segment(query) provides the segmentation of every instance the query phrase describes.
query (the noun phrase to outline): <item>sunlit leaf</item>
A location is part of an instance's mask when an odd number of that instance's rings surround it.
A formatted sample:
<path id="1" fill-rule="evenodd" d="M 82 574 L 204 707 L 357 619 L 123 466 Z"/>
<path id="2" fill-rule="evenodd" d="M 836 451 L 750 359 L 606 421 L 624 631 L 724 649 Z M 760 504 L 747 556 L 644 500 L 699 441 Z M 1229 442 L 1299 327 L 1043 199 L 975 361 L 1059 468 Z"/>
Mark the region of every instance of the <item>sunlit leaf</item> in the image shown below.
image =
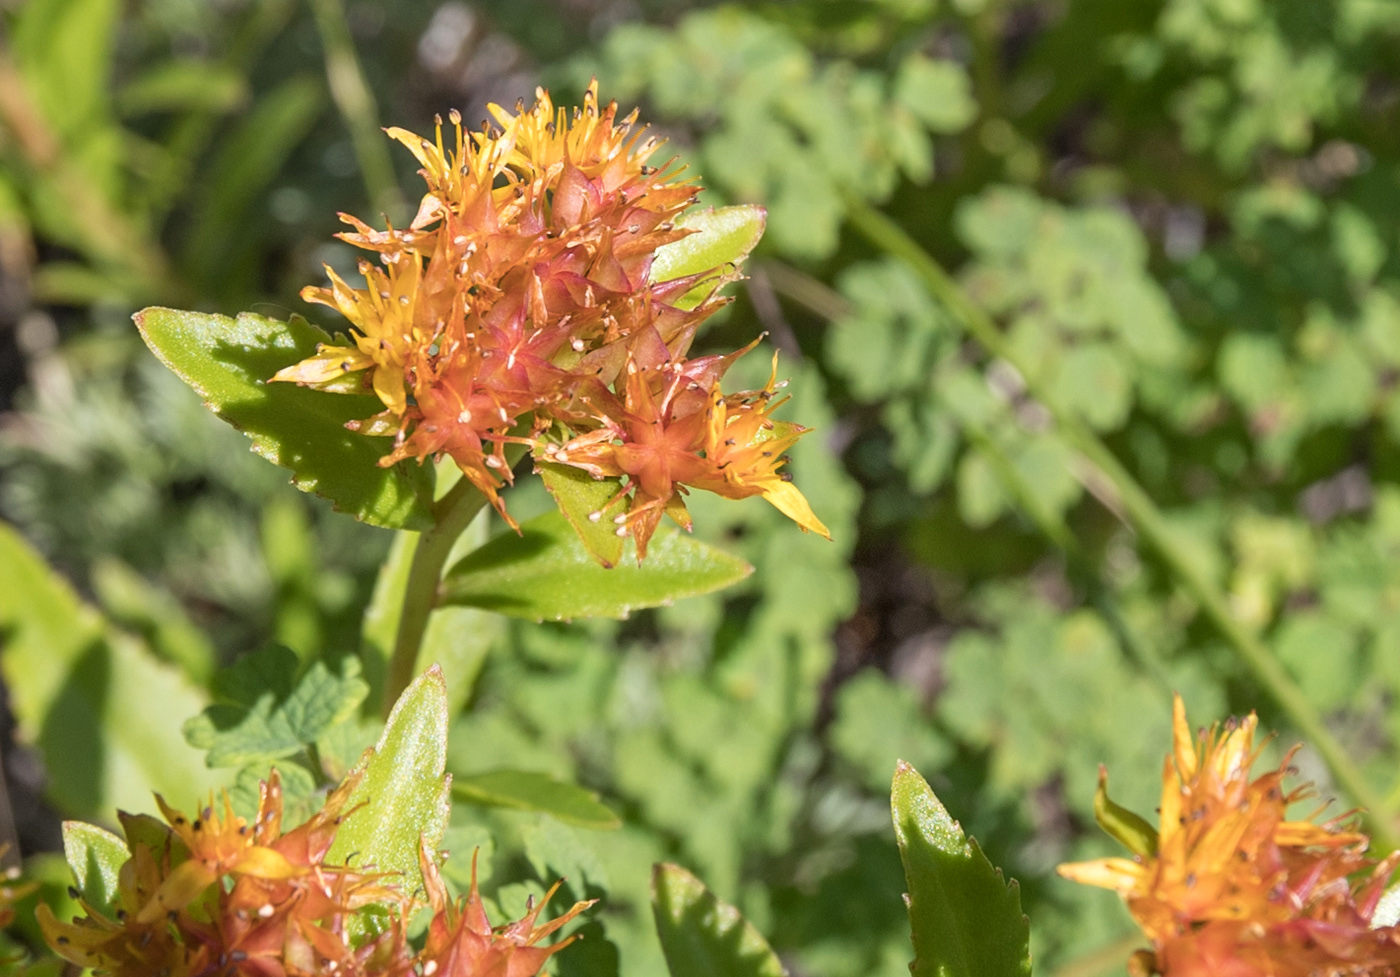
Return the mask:
<path id="1" fill-rule="evenodd" d="M 652 877 L 652 906 L 657 929 L 671 977 L 785 977 L 786 971 L 780 960 L 759 932 L 733 907 L 721 901 L 692 874 L 680 866 L 667 863 L 654 866 Z"/>
<path id="2" fill-rule="evenodd" d="M 373 864 L 380 871 L 400 873 L 404 892 L 412 893 L 421 890 L 419 859 L 420 842 L 434 851 L 447 825 L 451 776 L 445 774 L 448 718 L 446 688 L 440 668 L 433 668 L 419 677 L 402 694 L 391 713 L 379 742 L 351 773 L 362 777 L 347 803 L 346 810 L 365 804 L 341 825 L 327 859 L 340 864 L 353 855 L 356 866 Z"/>
<path id="3" fill-rule="evenodd" d="M 977 107 L 972 95 L 970 79 L 965 68 L 953 60 L 933 60 L 915 53 L 904 60 L 900 68 L 895 86 L 895 97 L 934 133 L 951 133 L 962 129 L 975 118 Z"/>
<path id="4" fill-rule="evenodd" d="M 618 535 L 615 517 L 625 514 L 629 508 L 626 498 L 620 496 L 621 478 L 595 479 L 576 467 L 537 461 L 536 466 L 546 487 L 554 498 L 565 518 L 578 534 L 580 541 L 604 568 L 614 568 L 621 560 L 626 538 Z"/>
<path id="5" fill-rule="evenodd" d="M 911 965 L 912 977 L 1026 977 L 1030 974 L 1029 925 L 1020 908 L 1019 887 L 1014 880 L 1008 885 L 974 841 L 965 835 L 914 768 L 900 760 L 894 776 L 891 801 L 895 830 L 908 885 L 908 909 L 916 960 Z"/>
<path id="6" fill-rule="evenodd" d="M 215 669 L 215 651 L 208 637 L 195 626 L 179 603 L 167 593 L 156 588 L 122 561 L 105 557 L 92 566 L 92 586 L 106 613 L 114 622 L 141 635 L 158 655 L 181 668 L 191 680 L 206 687 Z"/>
<path id="7" fill-rule="evenodd" d="M 360 675 L 359 659 L 349 655 L 338 661 L 338 674 L 321 661 L 313 662 L 299 678 L 300 663 L 294 652 L 282 646 L 272 646 L 242 658 L 216 678 L 215 689 L 222 701 L 210 706 L 183 726 L 185 737 L 192 746 L 207 751 L 206 762 L 210 767 L 238 766 L 290 756 L 315 743 L 331 726 L 351 718 L 370 690 Z"/>
<path id="8" fill-rule="evenodd" d="M 205 769 L 198 753 L 184 744 L 179 724 L 202 709 L 208 700 L 177 670 L 157 660 L 144 644 L 109 627 L 10 527 L 0 524 L 0 665 L 22 740 L 38 746 L 46 763 L 48 796 L 66 813 L 88 817 L 110 817 L 112 807 L 145 808 L 155 790 L 172 799 L 196 798 L 218 784 L 218 778 Z"/>
<path id="9" fill-rule="evenodd" d="M 522 534 L 504 533 L 451 567 L 443 581 L 443 601 L 480 607 L 519 617 L 538 620 L 565 620 L 589 617 L 625 618 L 632 610 L 668 604 L 680 598 L 709 592 L 739 581 L 753 571 L 747 563 L 668 527 L 657 532 L 650 544 L 646 561 L 638 567 L 630 555 L 634 548 L 629 540 L 628 554 L 618 566 L 608 570 L 597 563 L 562 515 L 554 511 L 522 524 Z"/>
<path id="10" fill-rule="evenodd" d="M 296 487 L 329 498 L 338 509 L 372 524 L 392 528 L 425 528 L 431 525 L 432 467 L 403 464 L 381 469 L 377 463 L 386 451 L 386 442 L 347 431 L 344 423 L 379 412 L 383 407 L 375 397 L 323 393 L 290 384 L 265 382 L 278 370 L 312 354 L 326 336 L 300 318 L 285 323 L 245 312 L 235 320 L 224 316 L 150 307 L 134 316 L 144 338 L 159 358 L 201 395 L 209 409 L 252 438 L 254 452 L 292 471 Z"/>
<path id="11" fill-rule="evenodd" d="M 76 889 L 81 893 L 83 899 L 95 908 L 110 915 L 114 911 L 120 870 L 131 854 L 122 838 L 98 826 L 77 821 L 65 821 L 62 828 L 64 855 L 73 874 Z"/>
<path id="12" fill-rule="evenodd" d="M 676 220 L 677 226 L 695 229 L 695 233 L 658 249 L 651 268 L 651 279 L 655 282 L 664 282 L 713 269 L 722 274 L 728 266 L 737 265 L 751 252 L 762 236 L 766 225 L 767 213 L 763 207 L 752 205 L 741 205 L 693 212 Z M 698 305 L 713 288 L 712 284 L 700 284 L 675 303 L 681 308 L 688 309 Z"/>
<path id="13" fill-rule="evenodd" d="M 1394 926 L 1400 923 L 1400 882 L 1386 889 L 1381 897 L 1372 916 L 1371 924 L 1375 928 Z"/>

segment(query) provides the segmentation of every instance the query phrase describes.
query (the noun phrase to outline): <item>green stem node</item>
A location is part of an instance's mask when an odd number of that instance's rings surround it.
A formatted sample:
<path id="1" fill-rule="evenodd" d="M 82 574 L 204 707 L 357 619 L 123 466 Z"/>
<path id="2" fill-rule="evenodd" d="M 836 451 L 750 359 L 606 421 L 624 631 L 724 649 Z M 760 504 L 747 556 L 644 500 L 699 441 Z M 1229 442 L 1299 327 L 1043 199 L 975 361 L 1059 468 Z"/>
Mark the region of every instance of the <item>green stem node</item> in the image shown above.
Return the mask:
<path id="1" fill-rule="evenodd" d="M 437 603 L 442 572 L 455 542 L 486 503 L 486 497 L 463 477 L 433 507 L 435 525 L 420 536 L 416 543 L 406 585 L 395 643 L 384 685 L 383 713 L 386 718 L 399 697 L 415 677 L 418 655 L 431 613 Z"/>

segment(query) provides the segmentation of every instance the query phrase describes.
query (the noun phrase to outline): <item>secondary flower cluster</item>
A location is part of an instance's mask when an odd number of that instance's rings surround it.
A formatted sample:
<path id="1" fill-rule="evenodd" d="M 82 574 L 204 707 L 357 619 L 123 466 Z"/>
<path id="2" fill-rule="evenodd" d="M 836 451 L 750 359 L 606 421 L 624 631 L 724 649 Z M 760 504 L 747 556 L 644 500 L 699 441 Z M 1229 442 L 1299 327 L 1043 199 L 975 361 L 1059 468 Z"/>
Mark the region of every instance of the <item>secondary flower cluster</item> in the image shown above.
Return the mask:
<path id="1" fill-rule="evenodd" d="M 353 325 L 352 335 L 272 377 L 328 390 L 372 389 L 386 409 L 355 429 L 396 438 L 381 464 L 448 455 L 509 521 L 497 491 L 512 480 L 507 444 L 527 444 L 539 459 L 580 468 L 599 478 L 613 478 L 631 506 L 618 532 L 636 537 L 639 558 L 664 511 L 688 526 L 683 496 L 692 487 L 735 498 L 761 494 L 805 529 L 828 533 L 780 469 L 784 453 L 805 429 L 773 420 L 775 382 L 760 390 L 724 395 L 719 382 L 735 356 L 687 358 L 698 325 L 723 304 L 718 287 L 738 276 L 733 263 L 660 282 L 651 275 L 657 251 L 691 233 L 676 223 L 700 189 L 669 168 L 648 165 L 661 142 L 634 130 L 636 112 L 619 122 L 615 102 L 600 109 L 595 82 L 572 119 L 541 90 L 532 109 L 489 107 L 497 125 L 467 133 L 454 111 L 451 142 L 445 146 L 440 122 L 434 142 L 397 128 L 387 131 L 416 155 L 429 188 L 408 228 L 379 231 L 350 216 L 341 239 L 378 254 L 382 268 L 362 260 L 365 288 L 354 288 L 331 272 L 331 288 L 306 288 L 303 298 L 337 308 Z"/>
<path id="2" fill-rule="evenodd" d="M 258 813 L 251 824 L 234 815 L 226 796 L 221 813 L 211 803 L 192 821 L 157 798 L 168 824 L 146 816 L 121 815 L 132 857 L 120 868 L 115 908 L 110 915 L 80 899 L 86 915 L 64 924 L 42 903 L 36 913 L 46 941 L 63 958 L 97 974 L 118 977 L 309 977 L 333 973 L 339 977 L 415 977 L 421 973 L 450 977 L 532 977 L 569 939 L 544 947 L 534 945 L 592 904 L 580 903 L 544 926 L 535 926 L 548 895 L 521 920 L 497 929 L 487 920 L 474 879 L 469 895 L 458 903 L 450 901 L 433 860 L 421 854 L 425 888 L 433 914 L 425 947 L 415 952 L 405 938 L 414 905 L 388 875 L 325 861 L 342 818 L 354 815 L 342 809 L 358 779 L 348 779 L 328 797 L 322 810 L 298 828 L 282 833 L 282 790 L 276 770 L 262 785 Z M 370 904 L 388 904 L 393 912 L 385 931 L 356 947 L 347 924 L 353 915 Z"/>
<path id="3" fill-rule="evenodd" d="M 1154 833 L 1145 822 L 1108 801 L 1102 774 L 1096 808 L 1104 827 L 1134 850 L 1134 857 L 1060 865 L 1061 876 L 1118 891 L 1153 946 L 1134 957 L 1131 968 L 1137 975 L 1160 974 L 1172 977 L 1332 977 L 1355 974 L 1394 975 L 1400 972 L 1400 926 L 1376 925 L 1375 912 L 1400 852 L 1378 862 L 1366 856 L 1368 838 L 1337 818 L 1324 822 L 1287 820 L 1287 807 L 1314 795 L 1310 785 L 1284 790 L 1294 748 L 1279 767 L 1251 780 L 1249 771 L 1260 753 L 1254 743 L 1256 716 L 1193 737 L 1179 696 L 1174 701 L 1174 743 L 1164 768 L 1159 827 Z"/>

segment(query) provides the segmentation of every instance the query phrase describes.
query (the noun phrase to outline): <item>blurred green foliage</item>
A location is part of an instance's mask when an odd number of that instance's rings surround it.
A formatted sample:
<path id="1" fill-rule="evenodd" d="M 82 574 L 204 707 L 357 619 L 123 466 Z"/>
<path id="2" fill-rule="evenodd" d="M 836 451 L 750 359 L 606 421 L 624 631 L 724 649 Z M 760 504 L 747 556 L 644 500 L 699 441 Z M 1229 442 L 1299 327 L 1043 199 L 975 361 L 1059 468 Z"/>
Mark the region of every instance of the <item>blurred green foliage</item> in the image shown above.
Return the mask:
<path id="1" fill-rule="evenodd" d="M 14 402 L 0 429 L 0 512 L 93 603 L 36 644 L 13 582 L 0 602 L 4 676 L 21 737 L 49 763 L 48 802 L 67 817 L 141 803 L 106 774 L 129 742 L 91 758 L 119 689 L 49 681 L 55 656 L 86 654 L 175 686 L 168 708 L 242 710 L 235 730 L 196 727 L 189 742 L 254 767 L 206 770 L 185 750 L 192 776 L 242 791 L 273 756 L 294 757 L 288 797 L 314 790 L 313 770 L 343 771 L 379 733 L 375 720 L 289 721 L 298 685 L 271 701 L 230 699 L 215 672 L 277 641 L 352 705 L 382 679 L 385 624 L 365 622 L 363 680 L 350 664 L 390 537 L 297 493 L 142 348 L 126 316 L 142 303 L 183 304 L 228 314 L 308 312 L 294 293 L 350 259 L 331 236 L 335 212 L 397 207 L 382 167 L 412 187 L 412 160 L 354 135 L 381 122 L 427 131 L 434 113 L 529 97 L 538 82 L 569 103 L 590 76 L 672 141 L 716 202 L 765 203 L 771 220 L 732 312 L 700 339 L 730 349 L 766 328 L 792 381 L 786 416 L 819 429 L 793 451 L 793 474 L 837 542 L 802 535 L 764 503 L 693 499 L 696 533 L 756 567 L 736 587 L 616 621 L 534 624 L 464 608 L 441 613 L 427 644 L 462 659 L 447 681 L 454 714 L 446 767 L 460 777 L 519 770 L 589 787 L 623 824 L 592 831 L 535 807 L 456 801 L 443 846 L 480 850 L 484 889 L 508 913 L 561 874 L 575 897 L 605 895 L 585 942 L 554 959 L 561 974 L 655 974 L 665 963 L 650 917 L 650 865 L 676 861 L 741 910 L 792 968 L 815 977 L 898 976 L 909 959 L 904 883 L 884 796 L 897 757 L 915 764 L 994 862 L 1020 880 L 1038 969 L 1048 973 L 1123 938 L 1129 922 L 1112 898 L 1052 878 L 1054 863 L 1110 850 L 1091 822 L 1096 765 L 1107 762 L 1127 807 L 1153 808 L 1174 689 L 1199 721 L 1256 708 L 1290 745 L 1289 718 L 1240 664 L 1168 566 L 1124 523 L 1114 491 L 1057 428 L 1051 407 L 1091 427 L 1156 502 L 1179 548 L 1283 664 L 1395 816 L 1400 788 L 1400 1 L 1256 0 L 795 0 L 773 3 L 339 3 L 31 0 L 0 12 L 0 369 Z M 975 345 L 908 267 L 851 231 L 852 201 L 877 205 L 938 259 L 998 325 L 1029 376 Z M 513 489 L 512 511 L 522 519 L 549 508 L 542 486 Z M 77 697 L 88 727 L 60 729 L 54 710 Z M 1305 773 L 1328 782 L 1315 754 L 1303 752 Z"/>

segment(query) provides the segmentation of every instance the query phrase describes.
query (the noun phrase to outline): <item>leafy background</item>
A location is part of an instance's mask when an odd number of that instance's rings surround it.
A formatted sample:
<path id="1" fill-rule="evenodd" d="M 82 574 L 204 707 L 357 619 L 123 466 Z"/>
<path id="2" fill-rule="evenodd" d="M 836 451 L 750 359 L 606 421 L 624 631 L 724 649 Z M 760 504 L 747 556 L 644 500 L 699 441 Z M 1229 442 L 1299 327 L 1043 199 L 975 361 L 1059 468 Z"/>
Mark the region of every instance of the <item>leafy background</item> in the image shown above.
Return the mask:
<path id="1" fill-rule="evenodd" d="M 1084 976 L 1118 970 L 1130 924 L 1113 897 L 1055 880 L 1053 864 L 1110 850 L 1090 816 L 1097 764 L 1108 763 L 1120 801 L 1150 812 L 1175 689 L 1199 721 L 1256 708 L 1287 745 L 1298 735 L 1156 551 L 1145 546 L 1029 383 L 1102 439 L 1158 506 L 1173 544 L 1293 676 L 1393 815 L 1400 802 L 1400 98 L 1397 0 L 866 0 L 714 5 L 673 0 L 324 1 L 30 0 L 0 10 L 0 512 L 15 529 L 0 537 L 0 658 L 8 699 L 5 772 L 18 847 L 43 875 L 61 816 L 104 818 L 156 787 L 181 798 L 221 783 L 243 798 L 274 757 L 303 797 L 373 741 L 385 634 L 374 580 L 395 539 L 296 491 L 144 349 L 128 316 L 147 303 L 319 318 L 295 293 L 353 256 L 332 238 L 336 212 L 405 214 L 417 178 L 375 127 L 427 128 L 453 105 L 473 120 L 546 84 L 564 103 L 592 77 L 668 137 L 718 202 L 764 202 L 771 222 L 733 307 L 701 340 L 730 350 L 764 329 L 792 379 L 788 416 L 819 429 L 793 452 L 793 472 L 837 542 L 802 535 L 761 501 L 695 500 L 696 531 L 756 566 L 738 587 L 617 622 L 531 624 L 468 608 L 439 613 L 429 645 L 454 663 L 448 768 L 461 779 L 508 767 L 591 788 L 621 824 L 458 796 L 444 845 L 462 853 L 481 844 L 485 891 L 508 912 L 562 873 L 572 896 L 607 894 L 579 945 L 554 960 L 561 974 L 654 974 L 663 963 L 647 905 L 652 862 L 679 862 L 744 912 L 796 973 L 818 977 L 901 974 L 909 957 L 902 880 L 885 798 L 896 757 L 913 762 L 996 863 L 1021 880 L 1039 970 Z M 998 325 L 1029 377 L 974 344 L 909 267 L 867 242 L 849 218 L 866 205 L 884 210 L 943 264 Z M 278 680 L 273 699 L 239 698 L 238 667 Z M 511 492 L 517 516 L 545 512 L 550 501 L 537 483 Z M 223 718 L 180 735 L 180 725 L 213 702 Z M 1327 770 L 1306 750 L 1299 764 L 1327 787 Z M 303 700 L 337 704 L 323 716 L 292 708 Z M 157 686 L 168 709 L 133 708 Z"/>

